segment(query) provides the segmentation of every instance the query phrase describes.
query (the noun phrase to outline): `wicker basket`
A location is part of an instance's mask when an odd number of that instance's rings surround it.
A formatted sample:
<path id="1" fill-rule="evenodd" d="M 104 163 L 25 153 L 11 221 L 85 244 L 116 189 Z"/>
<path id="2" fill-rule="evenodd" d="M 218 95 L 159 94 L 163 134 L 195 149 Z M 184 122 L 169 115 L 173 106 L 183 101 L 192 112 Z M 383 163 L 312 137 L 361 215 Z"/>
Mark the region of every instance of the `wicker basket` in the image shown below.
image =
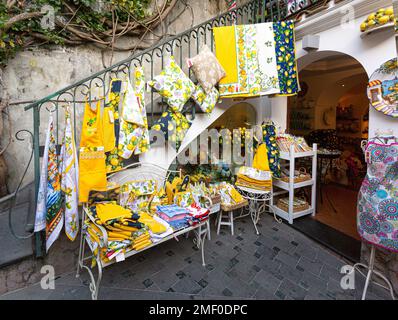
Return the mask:
<path id="1" fill-rule="evenodd" d="M 309 209 L 309 205 L 306 201 L 306 203 L 302 205 L 299 205 L 293 206 L 293 211 L 294 213 L 303 211 Z M 285 203 L 280 200 L 282 199 L 280 199 L 277 204 L 277 207 L 285 211 L 285 212 L 289 212 L 289 207 Z"/>
<path id="2" fill-rule="evenodd" d="M 233 211 L 234 210 L 244 207 L 248 205 L 248 202 L 245 198 L 244 200 L 238 203 L 232 204 L 231 205 L 227 204 L 221 204 L 221 210 L 225 212 Z"/>
<path id="3" fill-rule="evenodd" d="M 300 175 L 296 177 L 294 177 L 294 183 L 298 183 L 310 180 L 312 179 L 311 175 L 307 173 L 305 168 L 300 168 L 299 171 Z M 285 182 L 288 183 L 289 183 L 290 177 L 288 176 L 284 176 L 279 179 Z"/>

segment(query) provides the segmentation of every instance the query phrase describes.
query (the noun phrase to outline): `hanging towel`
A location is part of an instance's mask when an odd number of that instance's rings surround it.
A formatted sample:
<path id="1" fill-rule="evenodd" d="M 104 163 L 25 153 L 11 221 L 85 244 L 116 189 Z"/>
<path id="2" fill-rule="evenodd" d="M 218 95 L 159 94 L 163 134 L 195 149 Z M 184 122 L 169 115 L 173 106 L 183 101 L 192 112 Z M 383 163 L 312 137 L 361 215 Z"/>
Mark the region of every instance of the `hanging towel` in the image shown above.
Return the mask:
<path id="1" fill-rule="evenodd" d="M 51 246 L 58 237 L 62 229 L 63 223 L 62 192 L 61 194 L 60 176 L 58 170 L 58 164 L 56 150 L 56 144 L 53 131 L 53 119 L 50 114 L 49 125 L 47 135 L 40 182 L 37 207 L 35 221 L 35 232 L 42 231 L 45 227 L 46 233 L 46 251 L 48 251 Z"/>
<path id="2" fill-rule="evenodd" d="M 79 174 L 78 167 L 78 160 L 71 120 L 69 107 L 66 107 L 65 112 L 65 128 L 62 147 L 61 150 L 61 162 L 60 166 L 61 174 L 61 188 L 65 196 L 65 231 L 67 236 L 71 241 L 75 240 L 79 230 L 78 201 L 78 178 Z"/>
<path id="3" fill-rule="evenodd" d="M 294 21 L 283 21 L 281 22 L 276 22 L 273 24 L 277 62 L 278 75 L 280 87 L 280 95 L 287 96 L 298 94 L 299 86 L 296 62 L 294 30 Z"/>
<path id="4" fill-rule="evenodd" d="M 226 76 L 220 80 L 219 85 L 220 97 L 225 96 L 233 94 L 238 92 L 239 86 L 238 81 L 239 77 L 238 77 L 237 46 L 235 34 L 235 26 L 226 26 L 220 27 L 213 28 L 213 32 L 215 41 L 215 46 L 216 56 L 226 73 Z"/>
<path id="5" fill-rule="evenodd" d="M 149 146 L 149 136 L 146 110 L 143 98 L 145 93 L 143 84 L 145 83 L 143 77 L 143 70 L 139 68 L 135 71 L 136 85 L 136 90 L 134 90 L 128 77 L 125 83 L 126 87 L 122 108 L 122 113 L 120 119 L 120 127 L 118 153 L 119 156 L 124 159 L 129 159 L 133 153 L 137 155 L 146 152 Z"/>
<path id="6" fill-rule="evenodd" d="M 120 122 L 119 105 L 121 100 L 123 81 L 120 79 L 111 79 L 110 90 L 107 104 L 106 105 L 113 120 L 113 124 L 115 139 L 115 144 L 112 150 L 106 152 L 106 172 L 109 173 L 120 171 L 123 167 L 123 158 L 120 157 L 118 151 L 120 132 L 121 129 Z"/>
<path id="7" fill-rule="evenodd" d="M 79 193 L 79 202 L 83 203 L 88 201 L 88 195 L 91 190 L 105 191 L 107 187 L 104 146 L 103 139 L 102 124 L 100 110 L 100 104 L 98 103 L 95 111 L 93 111 L 88 103 L 86 103 L 85 108 L 79 154 L 79 185 L 78 189 Z"/>
<path id="8" fill-rule="evenodd" d="M 273 23 L 272 22 L 268 23 L 263 23 L 255 25 L 256 31 L 256 43 L 257 47 L 258 75 L 260 78 L 260 94 L 262 95 L 275 94 L 280 92 L 280 88 L 278 75 L 274 37 Z"/>
<path id="9" fill-rule="evenodd" d="M 112 106 L 104 106 L 103 122 L 104 144 L 104 150 L 105 152 L 109 152 L 115 149 L 116 145 L 116 141 L 114 125 L 115 123 L 114 114 L 112 110 Z"/>

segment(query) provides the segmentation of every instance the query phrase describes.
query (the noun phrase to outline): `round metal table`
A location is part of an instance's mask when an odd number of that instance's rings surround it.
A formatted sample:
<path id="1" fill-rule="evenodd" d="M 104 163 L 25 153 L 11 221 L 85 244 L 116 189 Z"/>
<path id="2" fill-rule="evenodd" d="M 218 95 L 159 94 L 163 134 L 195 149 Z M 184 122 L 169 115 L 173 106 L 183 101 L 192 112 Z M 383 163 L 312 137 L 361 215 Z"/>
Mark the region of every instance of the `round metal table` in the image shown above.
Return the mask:
<path id="1" fill-rule="evenodd" d="M 257 235 L 259 235 L 259 232 L 257 226 L 261 213 L 265 212 L 265 209 L 268 207 L 274 215 L 275 220 L 279 223 L 282 223 L 281 219 L 278 219 L 271 205 L 272 195 L 272 190 L 267 191 L 259 190 L 247 187 L 240 186 L 236 186 L 237 190 L 241 193 L 242 197 L 248 200 L 249 206 L 249 213 L 237 217 L 234 219 L 238 219 L 250 215 Z"/>

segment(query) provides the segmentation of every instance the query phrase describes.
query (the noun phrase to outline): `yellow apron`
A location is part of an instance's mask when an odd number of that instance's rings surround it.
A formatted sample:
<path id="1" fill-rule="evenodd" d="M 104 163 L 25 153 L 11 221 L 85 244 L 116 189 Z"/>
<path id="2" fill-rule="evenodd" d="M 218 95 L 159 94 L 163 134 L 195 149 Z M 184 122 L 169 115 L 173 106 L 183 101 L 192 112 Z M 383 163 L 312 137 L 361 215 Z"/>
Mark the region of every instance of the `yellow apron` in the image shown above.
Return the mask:
<path id="1" fill-rule="evenodd" d="M 270 171 L 269 164 L 267 148 L 265 144 L 263 142 L 258 148 L 254 157 L 252 167 L 259 170 L 266 171 Z"/>
<path id="2" fill-rule="evenodd" d="M 86 102 L 85 107 L 81 137 L 79 157 L 79 203 L 83 203 L 88 202 L 88 195 L 91 190 L 106 190 L 107 186 L 104 145 L 103 140 L 103 131 L 100 110 L 100 102 L 97 103 L 96 110 L 92 110 L 90 105 Z"/>

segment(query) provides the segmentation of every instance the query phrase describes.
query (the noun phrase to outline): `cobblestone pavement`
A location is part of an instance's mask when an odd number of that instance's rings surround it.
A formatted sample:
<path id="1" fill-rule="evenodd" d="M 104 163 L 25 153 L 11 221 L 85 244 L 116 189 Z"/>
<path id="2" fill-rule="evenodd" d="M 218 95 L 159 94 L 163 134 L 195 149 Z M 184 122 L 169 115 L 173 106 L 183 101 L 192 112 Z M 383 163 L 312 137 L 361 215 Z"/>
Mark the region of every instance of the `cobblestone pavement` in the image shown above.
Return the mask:
<path id="1" fill-rule="evenodd" d="M 260 236 L 256 235 L 249 217 L 235 221 L 235 236 L 231 236 L 228 228 L 224 227 L 220 235 L 216 235 L 212 220 L 212 240 L 205 243 L 206 267 L 202 267 L 200 253 L 193 244 L 192 239 L 180 238 L 179 242 L 170 241 L 105 269 L 99 295 L 99 299 L 238 299 L 317 300 L 351 300 L 360 298 L 364 281 L 363 277 L 356 275 L 356 290 L 343 290 L 340 285 L 340 268 L 348 263 L 292 228 L 286 224 L 278 224 L 270 215 L 264 215 L 259 226 Z M 43 290 L 38 284 L 0 296 L 1 299 L 90 299 L 87 273 L 83 272 L 79 279 L 73 273 L 62 275 L 55 281 L 55 290 Z M 377 286 L 371 285 L 367 299 L 390 299 L 388 292 Z"/>

